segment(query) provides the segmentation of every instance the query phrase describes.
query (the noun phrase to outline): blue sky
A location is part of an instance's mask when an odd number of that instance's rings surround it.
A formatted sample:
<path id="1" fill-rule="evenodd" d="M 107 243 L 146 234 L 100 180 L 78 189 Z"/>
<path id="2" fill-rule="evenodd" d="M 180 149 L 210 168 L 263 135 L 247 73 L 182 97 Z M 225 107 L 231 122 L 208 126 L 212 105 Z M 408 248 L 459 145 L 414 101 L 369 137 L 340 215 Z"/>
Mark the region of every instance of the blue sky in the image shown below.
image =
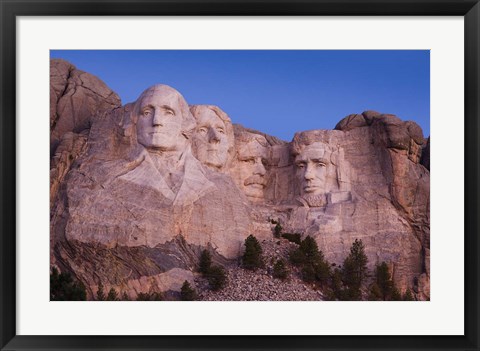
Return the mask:
<path id="1" fill-rule="evenodd" d="M 404 120 L 413 120 L 421 126 L 425 137 L 430 135 L 430 56 L 428 50 L 367 50 L 355 51 L 315 50 L 256 51 L 176 50 L 143 51 L 133 50 L 51 50 L 51 58 L 62 58 L 72 63 L 79 69 L 97 76 L 119 95 L 123 103 L 134 101 L 145 88 L 158 83 L 170 85 L 179 91 L 189 104 L 216 104 L 225 111 L 234 122 L 290 141 L 296 131 L 315 129 L 333 129 L 338 121 L 350 114 L 371 110 L 393 114 Z"/>

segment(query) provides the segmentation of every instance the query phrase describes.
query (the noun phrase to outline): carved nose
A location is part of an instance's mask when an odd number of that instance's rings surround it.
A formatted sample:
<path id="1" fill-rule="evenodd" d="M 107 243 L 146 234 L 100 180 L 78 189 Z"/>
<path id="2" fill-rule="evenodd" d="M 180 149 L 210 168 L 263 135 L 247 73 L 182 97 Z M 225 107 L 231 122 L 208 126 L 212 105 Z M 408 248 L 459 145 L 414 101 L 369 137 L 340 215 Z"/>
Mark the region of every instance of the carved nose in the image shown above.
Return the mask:
<path id="1" fill-rule="evenodd" d="M 255 167 L 254 174 L 261 175 L 263 175 L 262 176 L 266 174 L 266 170 L 261 160 L 257 160 L 255 163 Z"/>
<path id="2" fill-rule="evenodd" d="M 212 143 L 219 143 L 220 141 L 220 136 L 218 132 L 215 129 L 211 128 L 209 130 L 209 141 Z"/>
<path id="3" fill-rule="evenodd" d="M 161 115 L 162 114 L 156 111 L 154 115 L 153 120 L 152 122 L 153 126 L 163 126 Z"/>
<path id="4" fill-rule="evenodd" d="M 314 177 L 311 167 L 307 165 L 305 172 L 304 177 L 306 180 L 312 180 Z"/>

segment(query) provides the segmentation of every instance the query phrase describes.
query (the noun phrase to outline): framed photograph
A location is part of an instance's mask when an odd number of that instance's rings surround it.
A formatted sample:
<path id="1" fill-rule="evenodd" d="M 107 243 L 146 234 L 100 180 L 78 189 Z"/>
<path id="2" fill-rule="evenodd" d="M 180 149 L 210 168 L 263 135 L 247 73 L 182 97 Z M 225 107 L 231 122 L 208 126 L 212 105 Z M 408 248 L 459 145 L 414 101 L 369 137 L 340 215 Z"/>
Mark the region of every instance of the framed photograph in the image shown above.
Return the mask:
<path id="1" fill-rule="evenodd" d="M 2 177 L 1 350 L 51 349 L 360 349 L 364 348 L 478 350 L 478 202 L 479 2 L 325 2 L 275 3 L 101 2 L 94 5 L 84 1 L 36 2 L 2 2 L 1 161 Z"/>

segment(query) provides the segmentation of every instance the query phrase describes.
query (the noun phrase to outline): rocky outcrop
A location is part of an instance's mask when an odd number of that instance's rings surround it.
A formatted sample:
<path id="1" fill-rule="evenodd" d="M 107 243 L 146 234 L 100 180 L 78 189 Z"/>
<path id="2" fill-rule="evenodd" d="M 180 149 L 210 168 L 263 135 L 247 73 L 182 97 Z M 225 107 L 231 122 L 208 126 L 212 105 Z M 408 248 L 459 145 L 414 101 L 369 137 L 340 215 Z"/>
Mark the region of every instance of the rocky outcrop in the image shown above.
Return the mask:
<path id="1" fill-rule="evenodd" d="M 120 98 L 99 79 L 91 74 L 78 70 L 71 64 L 66 61 L 54 58 L 50 63 L 50 153 L 51 157 L 50 172 L 50 203 L 51 207 L 56 201 L 56 197 L 60 186 L 74 161 L 85 149 L 91 124 L 101 114 L 121 105 Z"/>
<path id="2" fill-rule="evenodd" d="M 53 109 L 51 129 L 53 153 L 51 175 L 51 216 L 52 264 L 73 274 L 88 286 L 89 298 L 93 297 L 100 282 L 107 288 L 113 287 L 133 298 L 141 292 L 178 291 L 184 280 L 193 281 L 193 273 L 200 253 L 205 247 L 213 254 L 215 262 L 222 264 L 234 263 L 242 253 L 244 240 L 250 233 L 267 242 L 272 236 L 272 219 L 282 223 L 283 230 L 313 236 L 330 263 L 341 264 L 355 238 L 363 241 L 371 270 L 376 263 L 387 262 L 400 290 L 413 289 L 417 299 L 429 299 L 430 256 L 429 173 L 426 158 L 429 143 L 416 123 L 373 111 L 350 115 L 341 120 L 334 130 L 318 130 L 298 132 L 290 143 L 258 131 L 232 124 L 227 114 L 218 107 L 207 105 L 189 106 L 180 93 L 171 87 L 156 85 L 145 90 L 135 102 L 120 107 L 115 95 L 105 86 L 82 74 L 71 73 L 71 66 L 64 62 L 57 62 L 52 70 L 52 88 L 60 98 L 52 100 Z M 83 106 L 76 112 L 76 97 L 86 82 L 89 89 L 98 92 L 84 99 L 97 99 L 87 114 Z M 61 99 L 70 99 L 69 108 L 58 109 Z M 71 93 L 57 93 L 63 83 Z"/>
<path id="3" fill-rule="evenodd" d="M 148 100 L 147 106 L 154 104 L 147 89 L 144 98 L 106 113 L 97 115 L 93 122 L 84 151 L 72 164 L 60 187 L 58 199 L 53 205 L 51 220 L 55 265 L 71 271 L 89 286 L 91 296 L 101 280 L 105 286 L 114 286 L 129 294 L 145 292 L 137 287 L 140 281 L 148 285 L 141 288 L 148 290 L 167 290 L 180 287 L 186 275 L 178 273 L 178 269 L 190 272 L 195 265 L 200 251 L 195 247 L 210 247 L 219 261 L 237 258 L 241 252 L 243 241 L 251 233 L 250 204 L 229 176 L 206 167 L 192 154 L 185 130 L 178 129 L 179 134 L 171 139 L 173 149 L 168 145 L 166 150 L 158 151 L 156 143 L 163 147 L 164 138 L 157 139 L 147 125 L 142 131 L 134 124 L 139 116 L 133 116 L 144 101 Z M 157 86 L 152 89 L 155 98 L 163 99 L 159 106 L 172 105 L 172 111 L 167 113 L 167 120 L 170 113 L 185 121 L 193 120 L 186 103 L 178 92 L 166 86 Z M 172 124 L 163 123 L 173 133 L 177 127 L 174 119 Z M 144 277 L 162 277 L 148 280 Z M 188 130 L 189 138 L 193 131 Z"/>
<path id="4" fill-rule="evenodd" d="M 87 131 L 77 134 L 72 132 L 68 132 L 63 135 L 59 144 L 51 161 L 50 176 L 50 207 L 55 203 L 59 188 L 70 169 L 73 163 L 85 149 L 86 143 L 88 138 Z"/>
<path id="5" fill-rule="evenodd" d="M 430 190 L 429 171 L 420 162 L 424 140 L 421 128 L 413 122 L 404 122 L 395 116 L 363 112 L 367 126 L 351 128 L 342 135 L 345 158 L 358 173 L 351 186 L 354 193 L 356 213 L 349 217 L 355 222 L 354 231 L 365 233 L 364 241 L 370 254 L 370 262 L 386 261 L 391 264 L 396 282 L 403 288 L 414 286 L 424 298 L 428 298 L 429 256 Z M 420 278 L 424 282 L 422 287 L 418 288 Z"/>
<path id="6" fill-rule="evenodd" d="M 56 149 L 63 135 L 69 132 L 79 133 L 90 128 L 93 118 L 101 111 L 110 110 L 121 105 L 120 98 L 99 79 L 91 74 L 78 70 L 71 64 L 63 60 L 54 59 L 50 61 L 50 125 L 51 137 L 50 141 L 51 151 L 51 155 L 54 155 Z"/>

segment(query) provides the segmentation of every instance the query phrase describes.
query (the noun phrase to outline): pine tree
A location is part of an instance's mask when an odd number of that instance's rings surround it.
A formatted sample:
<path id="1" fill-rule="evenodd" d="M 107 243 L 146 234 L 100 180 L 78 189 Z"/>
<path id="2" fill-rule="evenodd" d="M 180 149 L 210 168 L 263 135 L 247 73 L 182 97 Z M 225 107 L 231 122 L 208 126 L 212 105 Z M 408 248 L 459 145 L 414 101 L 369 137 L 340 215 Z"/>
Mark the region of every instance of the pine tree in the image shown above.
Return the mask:
<path id="1" fill-rule="evenodd" d="M 300 245 L 299 249 L 303 252 L 307 261 L 307 262 L 312 263 L 317 261 L 319 257 L 319 251 L 318 246 L 315 240 L 315 239 L 310 236 L 307 236 L 300 244 Z"/>
<path id="2" fill-rule="evenodd" d="M 380 293 L 380 299 L 387 301 L 399 301 L 403 299 L 393 280 L 390 273 L 388 266 L 385 262 L 380 263 L 382 264 L 376 266 L 375 271 L 375 284 L 378 288 L 378 292 Z"/>
<path id="3" fill-rule="evenodd" d="M 108 301 L 118 301 L 118 294 L 114 288 L 111 288 L 108 293 L 106 299 Z"/>
<path id="4" fill-rule="evenodd" d="M 53 266 L 50 278 L 50 301 L 82 301 L 86 300 L 86 289 L 83 283 L 73 279 L 70 273 L 63 273 L 59 274 L 58 270 Z"/>
<path id="5" fill-rule="evenodd" d="M 319 257 L 314 265 L 315 276 L 316 280 L 317 281 L 323 285 L 327 284 L 329 280 L 331 273 L 330 265 L 328 261 L 325 260 L 322 251 L 319 251 Z"/>
<path id="6" fill-rule="evenodd" d="M 307 262 L 306 257 L 302 250 L 300 248 L 296 248 L 291 251 L 289 255 L 289 259 L 292 264 L 296 266 L 301 266 Z"/>
<path id="7" fill-rule="evenodd" d="M 375 272 L 376 282 L 380 291 L 380 296 L 384 301 L 389 300 L 392 296 L 394 285 L 393 281 L 391 278 L 389 270 L 387 265 L 384 261 L 381 264 L 376 266 Z"/>
<path id="8" fill-rule="evenodd" d="M 199 266 L 199 272 L 201 272 L 203 274 L 207 274 L 209 271 L 211 267 L 212 261 L 210 252 L 205 249 L 206 250 L 203 250 L 200 257 Z"/>
<path id="9" fill-rule="evenodd" d="M 301 241 L 299 247 L 290 253 L 290 261 L 301 268 L 302 279 L 307 282 L 312 282 L 316 281 L 321 283 L 323 285 L 329 281 L 330 277 L 330 265 L 325 259 L 322 251 L 319 250 L 315 239 L 308 235 L 304 240 Z"/>
<path id="10" fill-rule="evenodd" d="M 309 263 L 311 264 L 317 261 L 319 257 L 319 253 L 318 246 L 315 240 L 311 236 L 307 236 L 304 240 L 301 241 L 299 247 L 293 250 L 290 254 L 290 261 L 297 266 L 301 266 Z"/>
<path id="11" fill-rule="evenodd" d="M 280 238 L 281 237 L 281 233 L 283 229 L 283 228 L 279 222 L 277 222 L 274 228 L 274 235 L 276 238 Z"/>
<path id="12" fill-rule="evenodd" d="M 287 279 L 288 277 L 289 272 L 288 272 L 287 268 L 283 259 L 280 259 L 276 261 L 273 267 L 273 277 L 276 278 L 283 280 Z"/>
<path id="13" fill-rule="evenodd" d="M 103 289 L 104 289 L 102 282 L 100 282 L 98 286 L 97 293 L 97 300 L 100 301 L 105 301 L 106 299 L 106 297 Z"/>
<path id="14" fill-rule="evenodd" d="M 297 233 L 283 233 L 281 236 L 281 237 L 286 239 L 289 241 L 297 244 L 300 245 L 301 241 L 301 234 Z"/>
<path id="15" fill-rule="evenodd" d="M 242 258 L 243 267 L 247 269 L 254 270 L 257 268 L 263 267 L 262 249 L 260 244 L 256 238 L 252 235 L 249 235 L 246 239 L 244 244 L 245 246 L 245 251 Z"/>
<path id="16" fill-rule="evenodd" d="M 303 281 L 308 282 L 314 282 L 315 280 L 315 272 L 314 268 L 311 264 L 307 264 L 303 266 L 301 270 L 301 276 Z"/>
<path id="17" fill-rule="evenodd" d="M 139 301 L 161 301 L 163 300 L 163 296 L 161 293 L 155 292 L 151 292 L 153 293 L 139 293 L 137 296 L 136 300 Z"/>
<path id="18" fill-rule="evenodd" d="M 408 287 L 404 295 L 403 296 L 403 300 L 406 301 L 414 301 L 414 298 L 412 293 L 410 289 Z"/>
<path id="19" fill-rule="evenodd" d="M 130 301 L 130 299 L 126 292 L 123 292 L 122 297 L 122 299 L 120 300 L 125 301 Z"/>
<path id="20" fill-rule="evenodd" d="M 184 301 L 193 301 L 197 299 L 197 295 L 195 291 L 187 280 L 185 280 L 181 288 L 181 300 Z"/>
<path id="21" fill-rule="evenodd" d="M 390 296 L 391 301 L 402 301 L 402 297 L 400 292 L 395 285 L 392 289 L 391 298 Z"/>
<path id="22" fill-rule="evenodd" d="M 364 246 L 362 240 L 355 239 L 355 240 L 351 247 L 349 255 L 344 259 L 342 274 L 343 282 L 346 287 L 345 294 L 345 298 L 349 300 L 361 300 L 361 287 L 367 275 L 367 264 L 368 260 L 366 255 Z"/>
<path id="23" fill-rule="evenodd" d="M 334 298 L 338 300 L 343 300 L 343 293 L 342 276 L 342 272 L 339 268 L 335 268 L 332 274 L 331 275 L 331 284 L 333 295 Z"/>
<path id="24" fill-rule="evenodd" d="M 211 290 L 216 291 L 223 289 L 226 285 L 227 281 L 227 275 L 225 270 L 220 266 L 212 266 L 209 271 L 206 275 L 207 280 L 208 280 L 210 287 Z"/>
<path id="25" fill-rule="evenodd" d="M 375 282 L 371 284 L 369 291 L 369 295 L 368 300 L 373 301 L 379 301 L 383 300 L 382 292 L 380 288 L 376 282 Z"/>

